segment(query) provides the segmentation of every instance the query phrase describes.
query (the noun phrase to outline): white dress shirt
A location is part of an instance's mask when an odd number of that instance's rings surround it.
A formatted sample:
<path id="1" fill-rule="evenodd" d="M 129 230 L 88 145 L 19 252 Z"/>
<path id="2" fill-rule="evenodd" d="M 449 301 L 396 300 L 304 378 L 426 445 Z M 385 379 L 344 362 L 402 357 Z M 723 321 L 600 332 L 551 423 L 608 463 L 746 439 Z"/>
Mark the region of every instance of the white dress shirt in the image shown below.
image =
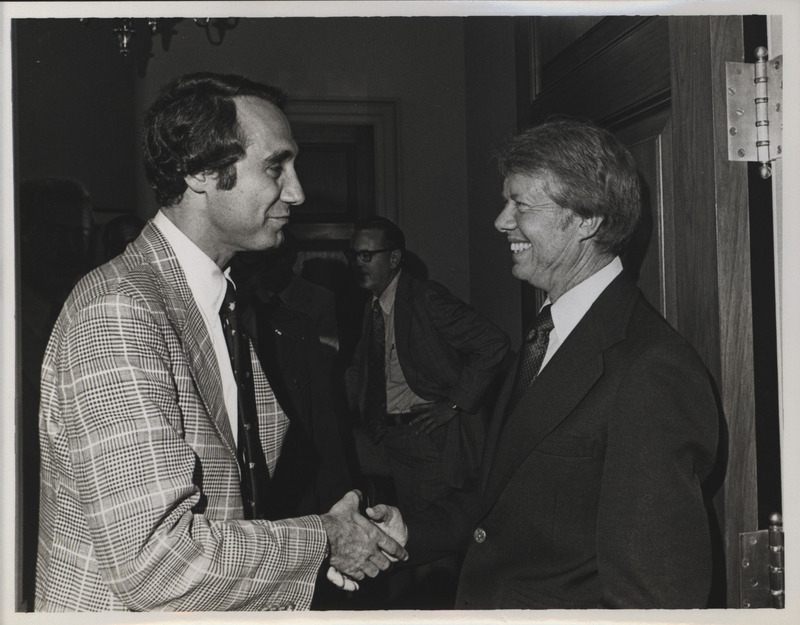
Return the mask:
<path id="1" fill-rule="evenodd" d="M 224 401 L 228 415 L 234 442 L 238 443 L 238 392 L 223 331 L 219 313 L 227 288 L 229 269 L 223 272 L 213 260 L 208 256 L 183 233 L 160 209 L 153 220 L 172 248 L 185 275 L 188 285 L 207 328 L 217 360 L 223 392 Z"/>
<path id="2" fill-rule="evenodd" d="M 623 268 L 620 257 L 615 257 L 609 264 L 562 295 L 550 308 L 554 326 L 550 333 L 547 351 L 540 367 L 541 371 L 605 289 L 621 272 Z M 548 296 L 543 307 L 551 302 Z"/>
<path id="3" fill-rule="evenodd" d="M 422 403 L 428 403 L 411 389 L 404 375 L 398 358 L 395 340 L 395 332 L 394 313 L 397 287 L 401 271 L 400 269 L 378 299 L 385 322 L 385 364 L 387 395 L 387 414 L 408 412 L 412 406 Z M 377 299 L 373 296 L 373 302 Z"/>

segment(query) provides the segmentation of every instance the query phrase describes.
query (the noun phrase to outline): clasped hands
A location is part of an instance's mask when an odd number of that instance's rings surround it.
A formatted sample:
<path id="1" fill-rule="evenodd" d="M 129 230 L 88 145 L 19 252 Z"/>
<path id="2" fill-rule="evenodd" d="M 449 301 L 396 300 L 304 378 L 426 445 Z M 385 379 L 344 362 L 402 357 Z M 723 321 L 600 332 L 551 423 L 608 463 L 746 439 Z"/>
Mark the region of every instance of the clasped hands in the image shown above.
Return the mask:
<path id="1" fill-rule="evenodd" d="M 342 589 L 350 591 L 358 589 L 357 581 L 366 577 L 376 577 L 380 572 L 389 568 L 393 562 L 409 559 L 404 548 L 408 535 L 406 526 L 397 508 L 381 504 L 366 508 L 366 517 L 359 512 L 360 492 L 355 490 L 349 492 L 326 513 L 321 516 L 330 546 L 330 565 L 327 572 L 327 579 Z"/>

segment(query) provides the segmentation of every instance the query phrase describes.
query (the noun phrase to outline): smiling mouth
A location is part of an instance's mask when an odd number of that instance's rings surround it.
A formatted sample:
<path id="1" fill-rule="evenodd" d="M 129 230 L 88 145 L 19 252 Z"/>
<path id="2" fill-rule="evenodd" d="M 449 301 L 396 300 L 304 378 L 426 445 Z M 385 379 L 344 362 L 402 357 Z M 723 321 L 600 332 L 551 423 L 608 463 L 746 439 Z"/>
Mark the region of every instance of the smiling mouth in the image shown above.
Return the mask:
<path id="1" fill-rule="evenodd" d="M 520 253 L 531 248 L 532 244 L 528 242 L 510 242 L 511 253 L 515 255 Z"/>

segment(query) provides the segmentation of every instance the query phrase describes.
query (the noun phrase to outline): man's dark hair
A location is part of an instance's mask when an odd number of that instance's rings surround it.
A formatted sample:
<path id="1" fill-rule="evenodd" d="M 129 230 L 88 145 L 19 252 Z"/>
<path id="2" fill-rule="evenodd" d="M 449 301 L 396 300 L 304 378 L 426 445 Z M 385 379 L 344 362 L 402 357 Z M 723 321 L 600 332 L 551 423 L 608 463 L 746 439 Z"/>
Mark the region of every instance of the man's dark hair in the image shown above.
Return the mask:
<path id="1" fill-rule="evenodd" d="M 397 225 L 387 218 L 382 216 L 371 216 L 357 221 L 354 226 L 354 233 L 366 230 L 374 230 L 383 233 L 385 244 L 388 248 L 405 251 L 405 237 L 403 232 Z"/>
<path id="2" fill-rule="evenodd" d="M 172 206 L 180 201 L 187 187 L 184 176 L 206 172 L 218 174 L 217 188 L 225 190 L 233 188 L 236 183 L 235 163 L 245 155 L 247 139 L 239 126 L 234 98 L 246 96 L 257 97 L 273 104 L 281 110 L 285 108 L 286 96 L 279 88 L 268 84 L 258 83 L 237 75 L 227 75 L 202 72 L 182 76 L 165 86 L 146 114 L 144 122 L 144 141 L 145 172 L 149 184 L 154 189 L 159 206 Z"/>
<path id="3" fill-rule="evenodd" d="M 567 118 L 548 122 L 522 131 L 510 138 L 496 155 L 500 171 L 503 176 L 514 174 L 542 177 L 545 181 L 545 190 L 548 196 L 559 205 L 585 218 L 598 216 L 604 219 L 595 237 L 596 245 L 605 252 L 619 254 L 624 248 L 636 227 L 641 215 L 641 195 L 639 177 L 631 154 L 611 133 L 591 123 Z"/>

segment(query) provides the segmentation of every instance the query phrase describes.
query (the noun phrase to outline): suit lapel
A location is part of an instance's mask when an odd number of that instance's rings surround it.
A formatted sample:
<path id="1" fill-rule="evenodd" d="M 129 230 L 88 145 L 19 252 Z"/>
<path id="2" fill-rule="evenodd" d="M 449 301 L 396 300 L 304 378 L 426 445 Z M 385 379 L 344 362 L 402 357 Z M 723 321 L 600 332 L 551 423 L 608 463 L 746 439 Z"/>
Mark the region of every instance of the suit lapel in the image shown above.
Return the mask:
<path id="1" fill-rule="evenodd" d="M 505 411 L 514 381 L 518 364 L 519 355 L 512 364 L 501 388 L 492 414 L 489 422 L 484 450 L 483 465 L 481 485 L 481 490 L 485 492 L 489 475 L 493 473 L 492 466 L 496 453 L 496 448 L 500 437 L 506 422 Z"/>
<path id="2" fill-rule="evenodd" d="M 218 365 L 212 342 L 183 272 L 171 247 L 156 226 L 149 222 L 138 241 L 140 251 L 153 268 L 159 280 L 169 319 L 181 341 L 195 385 L 214 426 L 231 454 L 236 458 L 236 449 L 225 405 Z"/>
<path id="3" fill-rule="evenodd" d="M 557 425 L 576 407 L 602 374 L 603 368 L 602 348 L 598 345 L 592 329 L 592 322 L 585 318 L 571 334 L 544 369 L 507 419 L 497 442 L 486 483 L 486 499 L 494 500 L 511 478 L 520 464 Z"/>
<path id="4" fill-rule="evenodd" d="M 412 309 L 412 277 L 404 271 L 399 275 L 394 306 L 394 334 L 395 346 L 399 363 L 407 382 L 412 389 L 417 388 L 417 372 L 413 365 L 413 361 L 408 355 L 410 350 L 409 345 L 411 329 Z"/>
<path id="5" fill-rule="evenodd" d="M 605 290 L 564 342 L 503 424 L 502 420 L 516 369 L 514 364 L 501 392 L 489 434 L 483 484 L 484 515 L 491 508 L 520 465 L 548 434 L 560 424 L 584 398 L 602 375 L 604 351 L 624 337 L 632 307 L 635 285 L 623 271 Z"/>

